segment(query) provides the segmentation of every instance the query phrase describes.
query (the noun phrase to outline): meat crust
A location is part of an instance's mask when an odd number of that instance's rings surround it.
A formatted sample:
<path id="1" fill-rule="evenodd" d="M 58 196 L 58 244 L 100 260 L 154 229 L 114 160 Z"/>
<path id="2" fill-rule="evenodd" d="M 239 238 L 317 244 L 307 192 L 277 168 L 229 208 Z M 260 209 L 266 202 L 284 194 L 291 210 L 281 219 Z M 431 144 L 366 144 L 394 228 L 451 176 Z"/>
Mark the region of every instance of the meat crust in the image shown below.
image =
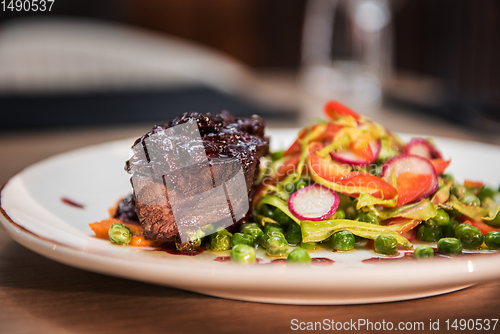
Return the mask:
<path id="1" fill-rule="evenodd" d="M 122 215 L 135 218 L 130 212 L 130 207 L 135 205 L 135 211 L 143 229 L 145 238 L 149 240 L 167 240 L 179 233 L 172 209 L 169 200 L 188 201 L 191 196 L 210 189 L 215 185 L 215 180 L 228 179 L 234 171 L 224 164 L 236 160 L 241 166 L 245 179 L 247 195 L 253 188 L 254 179 L 258 174 L 260 158 L 268 152 L 269 146 L 269 139 L 264 136 L 265 124 L 261 118 L 255 115 L 250 118 L 237 118 L 228 112 L 224 111 L 217 114 L 188 112 L 183 114 L 163 125 L 157 125 L 150 131 L 135 141 L 133 147 L 140 147 L 149 138 L 155 137 L 171 127 L 193 121 L 197 123 L 210 169 L 210 173 L 201 173 L 195 170 L 183 169 L 182 175 L 178 175 L 174 172 L 163 178 L 154 180 L 144 176 L 151 172 L 152 164 L 148 157 L 141 156 L 141 152 L 135 152 L 131 158 L 126 162 L 125 170 L 132 175 L 131 179 L 135 197 L 128 201 L 128 205 L 119 206 L 116 215 Z M 194 211 L 185 224 L 198 227 L 203 218 L 210 217 L 215 220 L 225 208 L 207 205 L 207 209 L 202 213 Z M 168 192 L 165 186 L 169 182 L 176 185 L 176 192 Z M 235 223 L 240 223 L 249 219 L 250 211 L 242 218 Z M 195 176 L 197 189 L 193 189 L 191 181 Z M 229 204 L 233 221 L 237 221 Z M 160 158 L 166 160 L 171 159 L 167 154 Z"/>

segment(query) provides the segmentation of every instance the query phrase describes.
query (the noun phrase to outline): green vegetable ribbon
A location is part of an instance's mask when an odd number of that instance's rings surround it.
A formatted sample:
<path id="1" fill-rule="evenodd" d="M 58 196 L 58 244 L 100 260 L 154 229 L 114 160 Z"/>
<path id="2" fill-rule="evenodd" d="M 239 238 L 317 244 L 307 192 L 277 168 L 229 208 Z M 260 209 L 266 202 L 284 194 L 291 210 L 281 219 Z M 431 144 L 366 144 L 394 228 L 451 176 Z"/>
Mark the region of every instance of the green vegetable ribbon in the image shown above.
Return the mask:
<path id="1" fill-rule="evenodd" d="M 334 219 L 336 220 L 314 221 L 301 221 L 301 227 L 303 242 L 318 242 L 326 239 L 336 232 L 343 230 L 347 230 L 360 237 L 371 239 L 375 239 L 380 235 L 394 236 L 399 244 L 406 248 L 413 249 L 413 245 L 405 238 L 397 232 L 401 229 L 404 223 L 397 224 L 388 226 L 384 226 L 344 219 Z"/>

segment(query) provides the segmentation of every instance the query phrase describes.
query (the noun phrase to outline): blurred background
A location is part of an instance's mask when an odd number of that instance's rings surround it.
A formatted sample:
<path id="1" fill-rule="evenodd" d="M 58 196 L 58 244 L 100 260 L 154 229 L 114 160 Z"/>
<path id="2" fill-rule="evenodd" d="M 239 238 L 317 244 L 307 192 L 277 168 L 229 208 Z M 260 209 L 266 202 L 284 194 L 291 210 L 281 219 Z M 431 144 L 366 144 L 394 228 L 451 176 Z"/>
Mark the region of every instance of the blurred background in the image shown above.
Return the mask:
<path id="1" fill-rule="evenodd" d="M 336 99 L 398 131 L 470 139 L 500 144 L 500 44 L 500 1 L 494 0 L 189 0 L 54 0 L 49 11 L 34 11 L 29 1 L 5 2 L 0 12 L 0 149 L 16 157 L 31 154 L 33 159 L 69 148 L 116 138 L 134 136 L 185 111 L 216 112 L 225 108 L 239 116 L 262 115 L 272 127 L 302 127 L 308 118 L 322 116 L 322 105 L 329 99 Z"/>
<path id="2" fill-rule="evenodd" d="M 0 84 L 1 128 L 105 124 L 160 121 L 187 110 L 211 111 L 226 108 L 238 114 L 258 113 L 271 119 L 286 113 L 290 122 L 300 119 L 300 113 L 308 112 L 293 93 L 291 98 L 282 92 L 273 97 L 267 88 L 259 89 L 256 74 L 273 74 L 276 81 L 291 79 L 290 84 L 302 84 L 306 91 L 323 99 L 336 98 L 358 109 L 374 110 L 384 104 L 401 106 L 442 116 L 446 120 L 482 129 L 496 129 L 500 115 L 500 49 L 496 39 L 500 30 L 500 2 L 493 0 L 476 1 L 470 0 L 352 0 L 348 1 L 324 0 L 171 0 L 167 1 L 151 0 L 66 0 L 53 2 L 51 11 L 35 11 L 31 8 L 4 8 L 0 17 Z"/>

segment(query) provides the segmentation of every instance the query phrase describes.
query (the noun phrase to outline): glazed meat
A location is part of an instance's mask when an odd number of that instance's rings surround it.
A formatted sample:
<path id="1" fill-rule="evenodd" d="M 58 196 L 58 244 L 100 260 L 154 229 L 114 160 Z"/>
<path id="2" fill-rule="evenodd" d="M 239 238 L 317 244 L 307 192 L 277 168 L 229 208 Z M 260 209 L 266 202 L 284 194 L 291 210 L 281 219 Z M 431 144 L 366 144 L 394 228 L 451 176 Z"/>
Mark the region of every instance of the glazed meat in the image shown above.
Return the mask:
<path id="1" fill-rule="evenodd" d="M 135 201 L 132 193 L 128 196 L 120 201 L 113 216 L 115 218 L 126 222 L 133 223 L 138 223 L 139 221 L 136 211 Z"/>
<path id="2" fill-rule="evenodd" d="M 254 178 L 258 175 L 259 159 L 268 152 L 269 140 L 264 135 L 265 123 L 258 115 L 250 118 L 237 118 L 225 111 L 217 114 L 185 113 L 163 125 L 157 125 L 149 132 L 134 142 L 134 154 L 126 163 L 125 169 L 130 174 L 135 197 L 117 209 L 117 215 L 126 215 L 131 218 L 130 206 L 134 206 L 144 232 L 145 238 L 149 240 L 165 240 L 180 233 L 171 206 L 172 201 L 182 202 L 184 207 L 190 207 L 200 203 L 205 209 L 202 213 L 195 210 L 187 210 L 183 224 L 194 229 L 200 227 L 201 222 L 208 217 L 215 221 L 225 212 L 230 214 L 232 218 L 231 223 L 244 221 L 248 218 L 249 212 L 243 217 L 236 215 L 234 209 L 244 203 L 238 203 L 238 200 L 213 206 L 210 198 L 198 195 L 212 189 L 219 180 L 228 180 L 235 172 L 235 167 L 243 172 L 246 189 L 239 189 L 247 194 L 252 190 Z M 180 162 L 170 152 L 181 145 L 186 152 L 192 152 L 190 159 L 197 160 L 201 154 L 209 160 L 207 166 L 195 165 L 169 172 L 164 172 L 165 161 L 171 168 Z M 199 147 L 200 141 L 193 141 L 189 134 L 165 135 L 167 129 L 190 122 L 196 122 L 203 147 Z M 150 145 L 153 137 L 156 148 L 154 160 L 150 157 L 151 153 L 146 150 L 145 154 L 138 149 Z M 154 180 L 149 176 L 155 170 L 155 175 L 162 174 L 163 179 Z M 175 184 L 175 189 L 168 187 Z M 190 202 L 195 198 L 197 203 Z"/>

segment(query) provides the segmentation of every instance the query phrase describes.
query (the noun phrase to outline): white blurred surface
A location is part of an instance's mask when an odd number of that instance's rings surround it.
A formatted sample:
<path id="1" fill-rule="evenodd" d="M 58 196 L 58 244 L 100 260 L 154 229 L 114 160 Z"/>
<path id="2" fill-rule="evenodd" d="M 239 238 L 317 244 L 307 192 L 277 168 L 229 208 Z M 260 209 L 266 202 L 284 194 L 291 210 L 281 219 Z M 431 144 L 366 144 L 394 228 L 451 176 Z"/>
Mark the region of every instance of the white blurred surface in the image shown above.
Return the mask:
<path id="1" fill-rule="evenodd" d="M 244 67 L 232 59 L 206 47 L 163 35 L 158 35 L 150 32 L 116 24 L 67 18 L 37 19 L 21 19 L 4 24 L 0 31 L 0 93 L 37 93 L 113 89 L 196 85 L 203 84 L 228 92 L 243 90 L 250 75 Z"/>

